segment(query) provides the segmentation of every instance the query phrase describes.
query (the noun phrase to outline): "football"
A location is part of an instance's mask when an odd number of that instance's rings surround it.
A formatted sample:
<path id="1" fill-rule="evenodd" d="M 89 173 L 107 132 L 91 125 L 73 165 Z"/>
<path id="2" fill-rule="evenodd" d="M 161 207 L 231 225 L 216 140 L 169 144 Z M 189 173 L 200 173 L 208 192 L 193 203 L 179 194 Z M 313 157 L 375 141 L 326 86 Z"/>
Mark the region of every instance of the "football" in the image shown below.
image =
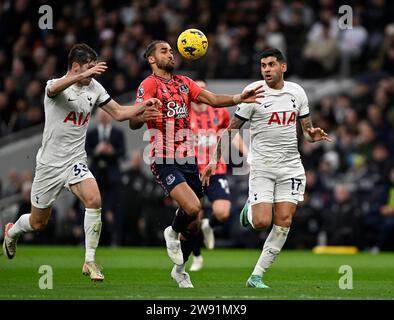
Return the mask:
<path id="1" fill-rule="evenodd" d="M 204 33 L 197 29 L 187 29 L 180 34 L 177 41 L 177 45 L 179 53 L 187 60 L 195 60 L 200 58 L 206 54 L 208 47 L 208 40 Z"/>

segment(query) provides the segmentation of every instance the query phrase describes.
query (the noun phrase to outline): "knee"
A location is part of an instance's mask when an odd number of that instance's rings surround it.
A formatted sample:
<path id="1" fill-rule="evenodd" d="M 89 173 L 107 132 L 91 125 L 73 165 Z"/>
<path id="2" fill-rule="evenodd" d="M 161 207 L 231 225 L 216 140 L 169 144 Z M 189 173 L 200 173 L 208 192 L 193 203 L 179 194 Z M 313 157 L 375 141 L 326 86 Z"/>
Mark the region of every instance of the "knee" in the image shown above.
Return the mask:
<path id="1" fill-rule="evenodd" d="M 97 209 L 101 208 L 101 198 L 99 194 L 95 195 L 92 195 L 86 198 L 85 202 L 85 206 L 86 208 Z"/>
<path id="2" fill-rule="evenodd" d="M 286 216 L 281 216 L 281 217 L 276 219 L 275 224 L 282 227 L 289 228 L 291 226 L 292 220 L 292 215 L 284 215 Z"/>
<path id="3" fill-rule="evenodd" d="M 252 220 L 253 225 L 254 229 L 261 230 L 268 229 L 266 228 L 270 227 L 272 220 L 271 216 L 259 215 L 253 215 Z"/>
<path id="4" fill-rule="evenodd" d="M 32 219 L 34 220 L 30 221 L 30 224 L 34 231 L 40 231 L 44 229 L 45 229 L 46 225 L 47 225 L 48 221 L 43 219 Z"/>
<path id="5" fill-rule="evenodd" d="M 216 218 L 219 222 L 224 223 L 228 219 L 230 214 L 230 210 L 222 209 L 216 209 L 213 213 Z"/>
<path id="6" fill-rule="evenodd" d="M 202 209 L 201 204 L 200 202 L 195 202 L 197 203 L 192 203 L 188 204 L 186 208 L 183 208 L 184 211 L 189 215 L 193 217 L 197 217 L 199 213 Z"/>

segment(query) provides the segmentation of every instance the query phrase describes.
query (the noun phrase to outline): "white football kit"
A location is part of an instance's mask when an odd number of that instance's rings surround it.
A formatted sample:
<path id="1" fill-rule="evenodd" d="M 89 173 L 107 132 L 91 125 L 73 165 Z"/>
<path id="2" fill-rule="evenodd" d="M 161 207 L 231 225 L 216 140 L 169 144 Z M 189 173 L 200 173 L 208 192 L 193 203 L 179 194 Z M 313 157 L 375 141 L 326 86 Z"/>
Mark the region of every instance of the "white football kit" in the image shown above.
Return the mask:
<path id="1" fill-rule="evenodd" d="M 87 165 L 87 157 L 85 149 L 85 143 L 88 124 L 91 116 L 91 113 L 95 105 L 102 106 L 108 103 L 111 98 L 101 84 L 93 78 L 89 85 L 80 87 L 74 84 L 64 90 L 54 97 L 50 98 L 47 94 L 48 87 L 54 82 L 59 79 L 48 80 L 45 90 L 44 106 L 45 116 L 45 124 L 42 143 L 36 157 L 36 168 L 35 175 L 32 187 L 31 197 L 32 205 L 38 208 L 47 208 L 51 206 L 63 187 L 69 189 L 69 185 L 77 183 L 88 178 L 94 178 Z"/>
<path id="2" fill-rule="evenodd" d="M 304 89 L 296 83 L 285 81 L 283 89 L 277 90 L 269 88 L 264 81 L 257 81 L 245 87 L 245 90 L 254 88 L 262 84 L 264 89 L 264 98 L 260 99 L 258 103 L 250 104 L 243 103 L 238 105 L 235 116 L 242 120 L 250 122 L 251 149 L 248 160 L 250 164 L 249 191 L 249 199 L 251 204 L 264 202 L 271 203 L 288 201 L 295 203 L 302 201 L 305 188 L 305 173 L 298 150 L 298 146 L 296 125 L 297 119 L 309 116 L 308 100 Z"/>

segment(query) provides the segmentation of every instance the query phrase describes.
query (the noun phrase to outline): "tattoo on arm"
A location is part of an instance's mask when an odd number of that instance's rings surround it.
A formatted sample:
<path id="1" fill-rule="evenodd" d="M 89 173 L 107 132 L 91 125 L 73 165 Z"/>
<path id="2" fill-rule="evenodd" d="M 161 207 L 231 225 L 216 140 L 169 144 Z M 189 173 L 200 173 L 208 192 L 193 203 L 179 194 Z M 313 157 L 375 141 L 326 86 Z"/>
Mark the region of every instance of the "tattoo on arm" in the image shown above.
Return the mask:
<path id="1" fill-rule="evenodd" d="M 245 122 L 246 121 L 242 120 L 239 118 L 235 116 L 233 116 L 230 123 L 229 128 L 228 126 L 227 130 L 236 129 L 240 129 L 242 127 Z"/>
<path id="2" fill-rule="evenodd" d="M 217 164 L 222 155 L 222 143 L 223 137 L 225 134 L 228 139 L 228 141 L 226 138 L 226 142 L 229 146 L 234 137 L 235 137 L 236 133 L 233 134 L 233 130 L 238 130 L 242 127 L 245 122 L 245 121 L 240 119 L 237 117 L 233 116 L 230 123 L 229 127 L 225 130 L 219 139 L 215 152 L 214 158 Z"/>
<path id="3" fill-rule="evenodd" d="M 303 131 L 306 132 L 308 131 L 306 130 L 313 127 L 312 125 L 312 121 L 310 116 L 306 116 L 308 117 L 302 118 L 300 120 L 302 127 Z"/>
<path id="4" fill-rule="evenodd" d="M 301 118 L 300 121 L 303 130 L 303 134 L 306 139 L 310 142 L 313 142 L 313 140 L 308 133 L 307 129 L 313 128 L 311 116 L 306 116 L 308 117 Z"/>

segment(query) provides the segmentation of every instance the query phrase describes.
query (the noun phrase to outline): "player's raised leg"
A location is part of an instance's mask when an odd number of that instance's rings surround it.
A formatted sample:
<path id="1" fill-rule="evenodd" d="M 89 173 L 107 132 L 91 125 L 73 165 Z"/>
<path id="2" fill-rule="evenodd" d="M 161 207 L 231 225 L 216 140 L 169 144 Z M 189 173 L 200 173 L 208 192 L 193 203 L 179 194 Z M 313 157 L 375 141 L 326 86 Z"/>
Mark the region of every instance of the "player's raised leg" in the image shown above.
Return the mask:
<path id="1" fill-rule="evenodd" d="M 272 219 L 272 204 L 263 202 L 251 205 L 248 199 L 241 213 L 246 217 L 241 219 L 241 225 L 243 219 L 247 221 L 247 225 L 251 225 L 254 229 L 259 230 L 263 230 L 267 228 L 271 225 Z M 264 273 L 256 272 L 257 263 L 256 266 L 246 283 L 246 287 L 259 288 L 269 288 L 263 282 L 262 278 L 263 274 Z M 261 257 L 264 253 L 264 249 L 266 249 L 267 240 L 264 245 L 263 250 Z"/>
<path id="2" fill-rule="evenodd" d="M 84 227 L 85 233 L 85 262 L 82 269 L 83 275 L 89 275 L 92 281 L 104 281 L 104 276 L 100 267 L 95 263 L 95 255 L 99 242 L 102 227 L 101 216 L 101 199 L 100 194 L 96 180 L 92 178 L 89 178 L 70 186 L 71 191 L 78 197 L 85 207 Z"/>
<path id="3" fill-rule="evenodd" d="M 164 232 L 164 236 L 166 241 L 167 251 L 170 258 L 179 268 L 173 269 L 172 274 L 173 279 L 177 281 L 179 286 L 182 287 L 177 277 L 173 277 L 174 270 L 181 274 L 185 273 L 185 265 L 196 243 L 198 231 L 200 226 L 199 223 L 198 214 L 201 209 L 201 202 L 195 193 L 186 182 L 182 182 L 175 187 L 170 193 L 170 195 L 180 206 L 177 210 L 172 225 L 166 228 Z"/>
<path id="4" fill-rule="evenodd" d="M 179 206 L 173 220 L 172 225 L 166 228 L 164 232 L 168 254 L 170 258 L 175 264 L 180 265 L 184 264 L 185 260 L 185 255 L 182 253 L 180 239 L 180 234 L 185 232 L 190 224 L 196 219 L 201 208 L 201 203 L 195 193 L 186 182 L 182 182 L 175 187 L 170 193 L 171 198 L 177 202 Z M 191 247 L 189 254 L 189 256 L 192 250 Z"/>
<path id="5" fill-rule="evenodd" d="M 181 265 L 174 265 L 171 273 L 171 277 L 177 282 L 180 288 L 194 288 L 189 275 L 185 270 L 185 266 L 192 251 L 195 246 L 199 232 L 200 224 L 200 219 L 195 219 L 188 227 L 185 231 L 182 232 L 180 238 L 181 248 L 184 260 L 184 263 Z"/>
<path id="6" fill-rule="evenodd" d="M 51 207 L 45 208 L 37 208 L 32 205 L 31 213 L 24 214 L 14 223 L 16 224 L 10 223 L 6 224 L 5 228 L 3 246 L 3 251 L 4 255 L 8 257 L 8 259 L 13 259 L 16 253 L 17 241 L 21 235 L 29 232 L 43 230 L 47 224 L 50 216 L 51 211 Z"/>
<path id="7" fill-rule="evenodd" d="M 290 202 L 279 202 L 274 204 L 275 216 L 273 226 L 264 244 L 263 250 L 254 269 L 250 278 L 248 279 L 247 286 L 261 288 L 267 288 L 262 281 L 263 274 L 267 271 L 279 254 L 287 238 L 289 232 L 292 219 L 296 211 L 297 204 Z M 266 228 L 271 224 L 271 220 L 267 216 L 272 214 L 272 209 L 271 204 L 266 204 L 266 213 L 256 210 L 256 215 L 261 217 L 253 219 L 253 224 L 255 228 L 262 229 Z M 253 213 L 252 216 L 255 216 L 253 206 L 252 209 Z M 264 207 L 263 203 L 260 207 Z"/>

